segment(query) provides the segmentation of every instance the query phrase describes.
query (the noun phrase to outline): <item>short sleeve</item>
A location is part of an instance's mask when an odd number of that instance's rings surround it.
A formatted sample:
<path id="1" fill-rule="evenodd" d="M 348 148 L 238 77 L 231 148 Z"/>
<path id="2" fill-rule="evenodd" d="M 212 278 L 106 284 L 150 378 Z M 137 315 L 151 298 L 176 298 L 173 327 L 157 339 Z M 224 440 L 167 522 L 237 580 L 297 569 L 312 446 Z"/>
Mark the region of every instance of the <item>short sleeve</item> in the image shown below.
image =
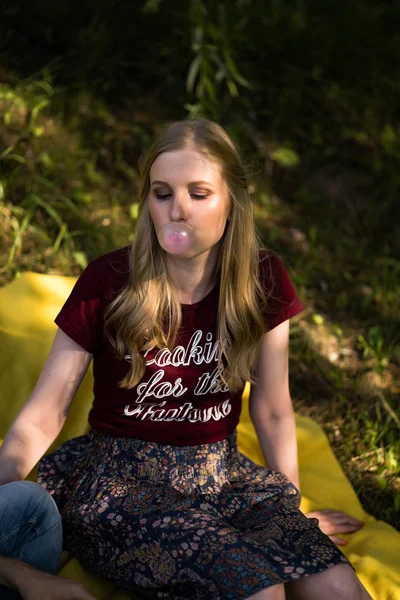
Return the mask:
<path id="1" fill-rule="evenodd" d="M 87 266 L 78 279 L 70 295 L 66 301 L 60 312 L 55 319 L 55 322 L 62 331 L 88 352 L 94 354 L 100 343 L 102 332 L 102 314 L 101 307 L 103 306 L 102 297 L 102 278 L 99 260 L 95 260 Z"/>
<path id="2" fill-rule="evenodd" d="M 264 313 L 267 327 L 267 330 L 271 330 L 286 320 L 294 316 L 302 311 L 303 307 L 292 282 L 285 268 L 277 255 L 269 251 L 263 251 L 260 255 L 260 279 L 267 296 L 267 305 Z"/>

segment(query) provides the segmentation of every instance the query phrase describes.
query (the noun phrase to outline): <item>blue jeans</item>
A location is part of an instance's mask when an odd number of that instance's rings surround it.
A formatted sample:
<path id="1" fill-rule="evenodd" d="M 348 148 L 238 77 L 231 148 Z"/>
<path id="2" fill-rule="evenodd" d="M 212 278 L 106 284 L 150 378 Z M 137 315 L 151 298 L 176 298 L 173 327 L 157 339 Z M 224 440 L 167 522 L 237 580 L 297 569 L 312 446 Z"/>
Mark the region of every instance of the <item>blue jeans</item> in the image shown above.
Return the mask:
<path id="1" fill-rule="evenodd" d="M 20 559 L 32 566 L 43 571 L 56 574 L 62 553 L 62 531 L 61 518 L 55 503 L 47 491 L 38 484 L 28 481 L 17 481 L 0 486 L 0 555 L 12 558 Z M 20 595 L 0 585 L 0 600 L 20 599 Z"/>

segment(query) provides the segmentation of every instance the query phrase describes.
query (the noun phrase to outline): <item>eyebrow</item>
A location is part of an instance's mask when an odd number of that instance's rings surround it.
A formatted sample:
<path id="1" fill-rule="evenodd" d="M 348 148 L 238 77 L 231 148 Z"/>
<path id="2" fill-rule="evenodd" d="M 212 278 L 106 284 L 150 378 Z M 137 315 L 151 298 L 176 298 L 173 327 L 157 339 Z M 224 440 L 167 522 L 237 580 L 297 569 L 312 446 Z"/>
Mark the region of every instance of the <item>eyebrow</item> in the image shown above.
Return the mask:
<path id="1" fill-rule="evenodd" d="M 207 185 L 213 187 L 211 183 L 206 181 L 200 180 L 198 181 L 194 181 L 189 183 L 189 185 Z M 155 180 L 155 181 L 152 182 L 151 185 L 165 185 L 170 187 L 170 183 L 169 185 L 167 182 Z"/>

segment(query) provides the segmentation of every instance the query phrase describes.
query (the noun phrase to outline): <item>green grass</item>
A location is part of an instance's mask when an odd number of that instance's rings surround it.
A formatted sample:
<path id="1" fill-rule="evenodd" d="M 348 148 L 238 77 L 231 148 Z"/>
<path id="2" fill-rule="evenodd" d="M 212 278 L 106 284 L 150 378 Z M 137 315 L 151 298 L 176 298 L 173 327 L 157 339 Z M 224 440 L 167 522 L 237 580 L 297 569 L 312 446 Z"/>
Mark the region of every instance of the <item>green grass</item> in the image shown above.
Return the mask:
<path id="1" fill-rule="evenodd" d="M 399 527 L 400 495 L 400 411 L 398 401 L 400 389 L 400 346 L 398 316 L 400 262 L 387 234 L 378 244 L 375 239 L 381 225 L 381 205 L 369 190 L 360 201 L 361 206 L 321 200 L 309 177 L 313 164 L 304 170 L 299 157 L 290 148 L 271 138 L 273 168 L 269 177 L 260 173 L 252 178 L 257 228 L 264 243 L 282 256 L 305 306 L 305 312 L 293 321 L 291 332 L 291 388 L 296 410 L 317 420 L 325 428 L 338 459 L 368 512 Z M 4 285 L 25 270 L 77 276 L 90 259 L 131 241 L 137 210 L 136 195 L 138 158 L 162 125 L 172 117 L 160 105 L 145 99 L 133 101 L 123 109 L 113 108 L 83 92 L 76 94 L 53 88 L 47 79 L 0 86 L 0 138 L 3 142 L 0 157 L 0 284 Z M 262 164 L 266 157 L 244 130 L 238 129 L 256 164 Z M 391 222 L 383 223 L 390 230 Z"/>
<path id="2" fill-rule="evenodd" d="M 256 194 L 256 218 L 262 240 L 281 254 L 306 307 L 304 313 L 294 320 L 291 331 L 291 388 L 296 410 L 317 420 L 324 428 L 342 467 L 352 483 L 367 511 L 399 528 L 400 496 L 400 346 L 398 311 L 400 296 L 399 262 L 393 257 L 386 257 L 361 247 L 369 241 L 355 235 L 350 237 L 333 224 L 327 228 L 325 211 L 316 201 L 311 211 L 305 211 L 301 201 L 290 203 L 272 193 L 262 180 Z M 370 216 L 371 222 L 377 219 L 379 207 L 374 210 L 371 202 Z"/>

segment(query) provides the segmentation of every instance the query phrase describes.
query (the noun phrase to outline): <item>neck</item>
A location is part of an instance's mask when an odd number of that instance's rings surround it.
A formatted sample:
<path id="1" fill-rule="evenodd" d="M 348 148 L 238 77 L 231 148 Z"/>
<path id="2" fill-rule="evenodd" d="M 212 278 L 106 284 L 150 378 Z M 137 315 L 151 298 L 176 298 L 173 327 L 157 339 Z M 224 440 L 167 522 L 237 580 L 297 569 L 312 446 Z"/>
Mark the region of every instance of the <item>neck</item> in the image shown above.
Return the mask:
<path id="1" fill-rule="evenodd" d="M 211 291 L 215 284 L 215 268 L 217 260 L 217 251 L 219 250 L 214 247 L 207 255 L 205 253 L 188 259 L 170 255 L 166 255 L 166 266 L 168 274 L 177 290 L 181 303 L 186 304 L 193 304 L 201 300 Z"/>

